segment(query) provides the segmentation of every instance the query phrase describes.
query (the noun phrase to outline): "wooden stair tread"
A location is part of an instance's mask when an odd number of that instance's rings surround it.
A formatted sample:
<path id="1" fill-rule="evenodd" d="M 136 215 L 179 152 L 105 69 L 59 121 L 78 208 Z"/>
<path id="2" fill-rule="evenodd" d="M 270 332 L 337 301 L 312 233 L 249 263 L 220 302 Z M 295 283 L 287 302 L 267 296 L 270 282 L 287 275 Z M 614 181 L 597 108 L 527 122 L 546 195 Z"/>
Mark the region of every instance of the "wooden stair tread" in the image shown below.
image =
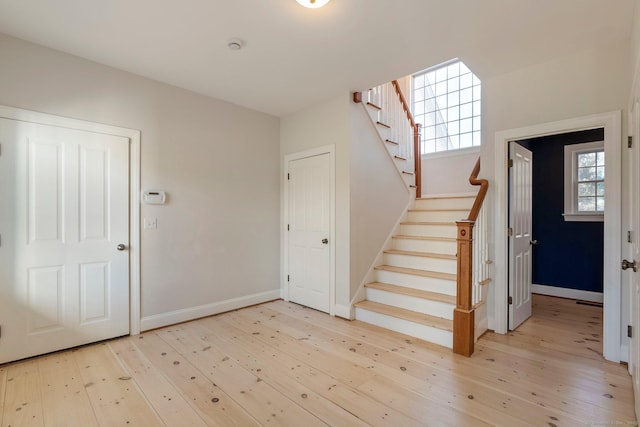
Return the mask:
<path id="1" fill-rule="evenodd" d="M 453 330 L 453 321 L 417 312 L 366 300 L 355 304 L 356 307 L 382 314 L 398 318 L 412 322 L 452 332 Z"/>
<path id="2" fill-rule="evenodd" d="M 423 236 L 401 235 L 395 235 L 391 237 L 396 239 L 419 240 L 429 241 L 452 242 L 457 242 L 456 238 L 444 237 L 435 237 Z"/>
<path id="3" fill-rule="evenodd" d="M 394 155 L 394 158 L 400 160 L 406 161 L 407 159 L 406 157 L 398 156 L 399 155 Z"/>
<path id="4" fill-rule="evenodd" d="M 382 110 L 382 107 L 378 106 L 378 105 L 371 102 L 367 102 L 366 105 L 373 108 L 377 110 Z"/>
<path id="5" fill-rule="evenodd" d="M 430 258 L 435 258 L 449 260 L 455 260 L 458 258 L 454 255 L 437 253 L 424 252 L 412 251 L 408 251 L 393 249 L 384 251 L 384 253 L 389 254 L 403 255 L 419 257 Z"/>
<path id="6" fill-rule="evenodd" d="M 381 265 L 374 268 L 376 270 L 380 270 L 411 275 L 425 277 L 447 280 L 452 281 L 454 285 L 456 282 L 456 274 L 437 272 L 426 270 L 415 269 L 409 268 L 392 266 L 388 265 Z"/>
<path id="7" fill-rule="evenodd" d="M 470 209 L 456 208 L 453 208 L 449 209 L 409 209 L 408 212 L 469 212 Z"/>
<path id="8" fill-rule="evenodd" d="M 444 226 L 456 226 L 456 224 L 454 221 L 448 222 L 436 222 L 438 221 L 430 222 L 413 222 L 409 221 L 407 222 L 401 222 L 401 225 L 423 225 Z"/>
<path id="9" fill-rule="evenodd" d="M 384 140 L 388 143 L 395 145 L 401 145 L 397 142 L 389 139 Z"/>
<path id="10" fill-rule="evenodd" d="M 414 172 L 408 171 L 404 171 L 403 169 L 402 173 L 408 175 L 414 175 Z"/>
<path id="11" fill-rule="evenodd" d="M 377 121 L 376 124 L 386 128 L 391 128 L 391 126 L 379 121 Z"/>
<path id="12" fill-rule="evenodd" d="M 444 199 L 460 199 L 471 198 L 475 199 L 477 194 L 473 193 L 469 193 L 468 195 L 428 195 L 415 199 L 418 200 L 423 200 Z"/>
<path id="13" fill-rule="evenodd" d="M 409 296 L 442 303 L 450 304 L 456 306 L 456 298 L 455 296 L 438 293 L 412 288 L 396 285 L 378 282 L 373 282 L 365 285 L 366 288 L 375 289 L 391 293 Z"/>

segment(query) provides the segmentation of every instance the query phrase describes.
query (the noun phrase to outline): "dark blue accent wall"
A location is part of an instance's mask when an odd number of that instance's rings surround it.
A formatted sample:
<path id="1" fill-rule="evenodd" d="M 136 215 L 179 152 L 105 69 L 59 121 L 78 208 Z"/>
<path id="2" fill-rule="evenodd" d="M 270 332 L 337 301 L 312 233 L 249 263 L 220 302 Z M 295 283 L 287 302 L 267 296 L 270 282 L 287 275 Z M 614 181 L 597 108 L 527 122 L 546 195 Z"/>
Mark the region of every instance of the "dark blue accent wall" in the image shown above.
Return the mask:
<path id="1" fill-rule="evenodd" d="M 533 249 L 533 283 L 537 284 L 597 292 L 603 292 L 603 260 L 604 226 L 603 222 L 565 222 L 562 214 L 564 210 L 564 146 L 569 145 L 604 140 L 604 129 L 596 129 L 525 140 L 518 142 L 533 152 L 533 190 L 532 194 L 533 214 L 532 236 L 539 242 Z"/>

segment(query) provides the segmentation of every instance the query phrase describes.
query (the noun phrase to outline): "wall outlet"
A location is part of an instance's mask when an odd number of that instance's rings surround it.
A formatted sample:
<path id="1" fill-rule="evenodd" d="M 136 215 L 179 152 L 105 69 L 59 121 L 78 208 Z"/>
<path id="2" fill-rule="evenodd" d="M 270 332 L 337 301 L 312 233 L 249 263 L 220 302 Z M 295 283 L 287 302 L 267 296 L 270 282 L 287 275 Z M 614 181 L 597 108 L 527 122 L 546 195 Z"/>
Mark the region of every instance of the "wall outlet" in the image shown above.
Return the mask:
<path id="1" fill-rule="evenodd" d="M 157 218 L 144 218 L 144 229 L 156 229 L 157 227 Z"/>

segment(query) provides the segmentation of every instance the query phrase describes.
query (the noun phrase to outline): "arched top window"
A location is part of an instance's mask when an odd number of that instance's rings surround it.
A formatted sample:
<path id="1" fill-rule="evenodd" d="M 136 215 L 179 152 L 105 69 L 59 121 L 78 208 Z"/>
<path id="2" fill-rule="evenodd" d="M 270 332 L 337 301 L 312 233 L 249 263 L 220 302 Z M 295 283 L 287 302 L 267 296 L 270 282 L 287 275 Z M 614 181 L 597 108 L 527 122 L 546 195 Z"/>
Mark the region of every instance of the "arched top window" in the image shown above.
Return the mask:
<path id="1" fill-rule="evenodd" d="M 413 112 L 416 122 L 422 123 L 422 152 L 428 154 L 481 146 L 481 82 L 463 62 L 457 59 L 413 75 L 413 92 L 412 96 Z"/>

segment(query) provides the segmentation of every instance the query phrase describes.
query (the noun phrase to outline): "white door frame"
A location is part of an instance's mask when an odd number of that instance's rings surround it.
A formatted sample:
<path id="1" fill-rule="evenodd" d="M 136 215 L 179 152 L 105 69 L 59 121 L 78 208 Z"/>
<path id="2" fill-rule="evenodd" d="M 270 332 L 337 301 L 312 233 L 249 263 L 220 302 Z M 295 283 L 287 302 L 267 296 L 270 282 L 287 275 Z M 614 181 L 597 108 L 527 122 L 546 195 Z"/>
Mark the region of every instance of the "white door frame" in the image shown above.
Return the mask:
<path id="1" fill-rule="evenodd" d="M 140 333 L 141 307 L 140 294 L 140 199 L 140 145 L 141 135 L 140 131 L 58 116 L 50 114 L 31 111 L 13 107 L 0 105 L 0 117 L 13 120 L 99 133 L 130 138 L 130 152 L 129 177 L 130 181 L 129 216 L 129 263 L 130 311 L 129 331 L 132 336 Z"/>
<path id="2" fill-rule="evenodd" d="M 575 131 L 604 127 L 605 139 L 605 154 L 608 167 L 605 188 L 606 206 L 604 224 L 604 293 L 603 355 L 608 360 L 619 362 L 628 356 L 621 353 L 621 272 L 619 265 L 621 258 L 621 208 L 622 183 L 621 170 L 621 146 L 622 142 L 621 125 L 622 114 L 621 110 L 515 129 L 496 132 L 494 149 L 495 181 L 493 187 L 496 203 L 496 214 L 494 218 L 495 266 L 495 281 L 493 299 L 493 319 L 489 327 L 499 333 L 506 334 L 508 325 L 507 305 L 508 285 L 508 235 L 507 231 L 508 207 L 508 141 L 520 140 Z"/>
<path id="3" fill-rule="evenodd" d="M 330 161 L 330 192 L 329 196 L 331 205 L 330 212 L 330 249 L 330 309 L 329 314 L 335 316 L 335 297 L 336 293 L 335 268 L 336 229 L 335 225 L 336 193 L 335 164 L 335 145 L 332 144 L 291 154 L 285 155 L 284 160 L 284 168 L 283 185 L 284 189 L 283 214 L 284 220 L 282 228 L 283 256 L 283 270 L 281 276 L 281 296 L 285 301 L 289 301 L 289 288 L 287 280 L 287 273 L 289 270 L 289 240 L 287 234 L 287 225 L 289 222 L 289 187 L 287 183 L 287 177 L 289 173 L 289 162 L 319 155 L 328 154 Z"/>

